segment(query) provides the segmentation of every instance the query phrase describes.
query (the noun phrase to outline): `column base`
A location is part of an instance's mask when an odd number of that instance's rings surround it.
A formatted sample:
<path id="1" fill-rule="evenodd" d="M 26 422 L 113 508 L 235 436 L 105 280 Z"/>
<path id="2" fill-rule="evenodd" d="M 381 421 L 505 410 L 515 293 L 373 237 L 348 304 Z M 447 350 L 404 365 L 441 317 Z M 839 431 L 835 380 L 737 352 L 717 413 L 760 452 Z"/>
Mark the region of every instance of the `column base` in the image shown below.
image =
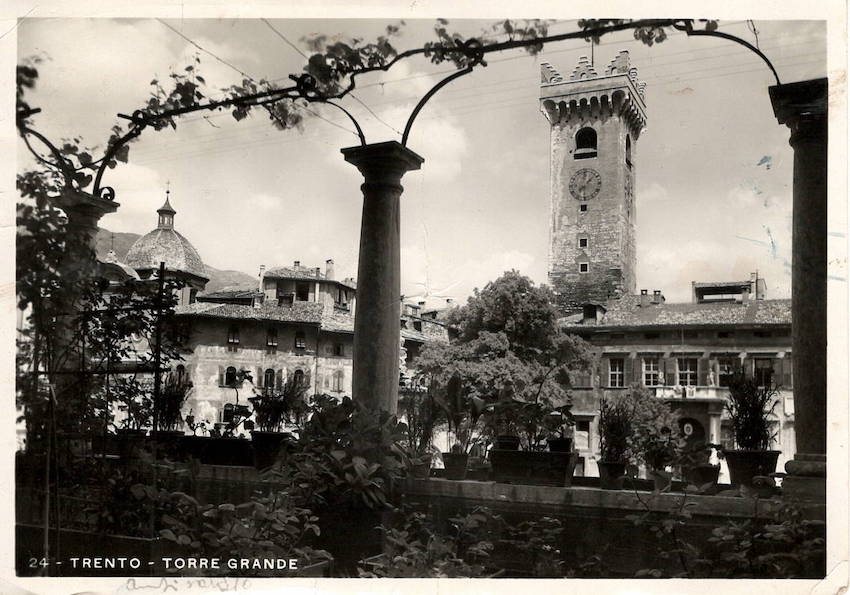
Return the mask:
<path id="1" fill-rule="evenodd" d="M 826 504 L 826 455 L 797 453 L 794 459 L 785 463 L 786 475 L 783 479 L 782 486 L 783 499 Z"/>

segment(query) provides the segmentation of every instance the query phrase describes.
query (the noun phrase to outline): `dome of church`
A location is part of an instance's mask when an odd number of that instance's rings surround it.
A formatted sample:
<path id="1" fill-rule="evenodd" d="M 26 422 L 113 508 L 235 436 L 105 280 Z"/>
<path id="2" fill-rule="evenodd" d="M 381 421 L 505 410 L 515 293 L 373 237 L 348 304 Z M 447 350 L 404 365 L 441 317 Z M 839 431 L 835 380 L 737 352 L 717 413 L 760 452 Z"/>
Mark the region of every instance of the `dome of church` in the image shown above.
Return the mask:
<path id="1" fill-rule="evenodd" d="M 182 235 L 175 230 L 173 222 L 176 212 L 171 206 L 167 197 L 164 205 L 158 210 L 159 218 L 157 228 L 137 240 L 130 248 L 125 259 L 127 264 L 138 271 L 159 269 L 160 262 L 164 262 L 167 271 L 183 273 L 208 280 L 205 267 L 199 254 L 192 244 Z"/>

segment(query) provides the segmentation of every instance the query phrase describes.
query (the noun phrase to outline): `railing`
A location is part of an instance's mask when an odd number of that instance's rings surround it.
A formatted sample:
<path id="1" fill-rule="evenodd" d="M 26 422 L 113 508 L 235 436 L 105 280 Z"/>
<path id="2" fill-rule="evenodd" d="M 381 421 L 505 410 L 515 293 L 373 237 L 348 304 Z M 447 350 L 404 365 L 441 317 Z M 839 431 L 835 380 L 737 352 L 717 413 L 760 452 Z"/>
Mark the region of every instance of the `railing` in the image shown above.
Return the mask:
<path id="1" fill-rule="evenodd" d="M 728 387 L 704 386 L 660 386 L 658 387 L 649 387 L 654 393 L 656 397 L 668 399 L 688 398 L 699 399 L 727 399 L 729 392 Z"/>

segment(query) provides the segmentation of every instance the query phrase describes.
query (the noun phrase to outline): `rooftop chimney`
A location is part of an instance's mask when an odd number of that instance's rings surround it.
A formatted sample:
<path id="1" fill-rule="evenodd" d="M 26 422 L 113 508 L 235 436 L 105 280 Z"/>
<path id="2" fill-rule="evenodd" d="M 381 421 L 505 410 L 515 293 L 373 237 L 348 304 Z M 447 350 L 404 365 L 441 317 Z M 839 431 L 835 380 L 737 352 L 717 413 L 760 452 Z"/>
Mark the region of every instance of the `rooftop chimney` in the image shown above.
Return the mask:
<path id="1" fill-rule="evenodd" d="M 296 260 L 294 262 L 294 267 L 300 267 L 300 261 Z"/>
<path id="2" fill-rule="evenodd" d="M 742 292 L 741 303 L 745 305 L 749 303 L 750 297 L 750 292 L 749 288 L 745 288 Z"/>
<path id="3" fill-rule="evenodd" d="M 335 280 L 334 273 L 334 263 L 333 259 L 327 259 L 326 262 L 326 271 L 325 275 L 326 279 L 331 280 Z"/>
<path id="4" fill-rule="evenodd" d="M 649 299 L 648 290 L 644 289 L 642 289 L 640 295 L 640 302 L 639 302 L 641 307 L 647 307 L 649 304 Z"/>
<path id="5" fill-rule="evenodd" d="M 665 299 L 660 290 L 655 290 L 653 291 L 652 302 L 654 304 L 658 304 L 662 303 L 666 300 Z"/>
<path id="6" fill-rule="evenodd" d="M 321 270 L 320 267 L 315 267 L 315 275 L 318 279 L 319 278 L 321 274 Z"/>
<path id="7" fill-rule="evenodd" d="M 265 269 L 265 265 L 260 265 L 259 272 L 259 282 L 258 289 L 261 293 L 263 290 L 263 284 Z"/>

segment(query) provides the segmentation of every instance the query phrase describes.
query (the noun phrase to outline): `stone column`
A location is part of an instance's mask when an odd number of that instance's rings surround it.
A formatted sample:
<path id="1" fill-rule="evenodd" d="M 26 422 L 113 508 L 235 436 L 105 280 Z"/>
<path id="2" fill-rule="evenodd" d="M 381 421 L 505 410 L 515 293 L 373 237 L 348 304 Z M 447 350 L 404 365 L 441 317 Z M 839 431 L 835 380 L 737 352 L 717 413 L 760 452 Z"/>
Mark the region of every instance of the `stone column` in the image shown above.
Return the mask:
<path id="1" fill-rule="evenodd" d="M 382 409 L 393 413 L 397 411 L 399 372 L 398 350 L 400 327 L 400 241 L 399 220 L 400 196 L 403 190 L 400 182 L 405 172 L 418 169 L 425 160 L 396 141 L 342 149 L 345 160 L 355 165 L 364 177 L 362 186 L 363 202 L 357 283 L 357 308 L 355 316 L 352 395 L 354 399 L 362 402 L 374 410 Z"/>
<path id="2" fill-rule="evenodd" d="M 53 199 L 55 205 L 63 210 L 67 216 L 69 235 L 77 239 L 94 254 L 99 221 L 105 214 L 115 212 L 120 205 L 116 202 L 96 197 L 86 192 L 67 190 Z"/>
<path id="3" fill-rule="evenodd" d="M 791 131 L 790 144 L 794 149 L 792 267 L 792 342 L 796 453 L 794 459 L 786 463 L 787 476 L 783 482 L 783 491 L 791 497 L 825 498 L 826 450 L 826 388 L 827 232 L 827 121 L 828 81 L 823 78 L 770 87 L 769 92 L 778 123 L 787 125 Z"/>

